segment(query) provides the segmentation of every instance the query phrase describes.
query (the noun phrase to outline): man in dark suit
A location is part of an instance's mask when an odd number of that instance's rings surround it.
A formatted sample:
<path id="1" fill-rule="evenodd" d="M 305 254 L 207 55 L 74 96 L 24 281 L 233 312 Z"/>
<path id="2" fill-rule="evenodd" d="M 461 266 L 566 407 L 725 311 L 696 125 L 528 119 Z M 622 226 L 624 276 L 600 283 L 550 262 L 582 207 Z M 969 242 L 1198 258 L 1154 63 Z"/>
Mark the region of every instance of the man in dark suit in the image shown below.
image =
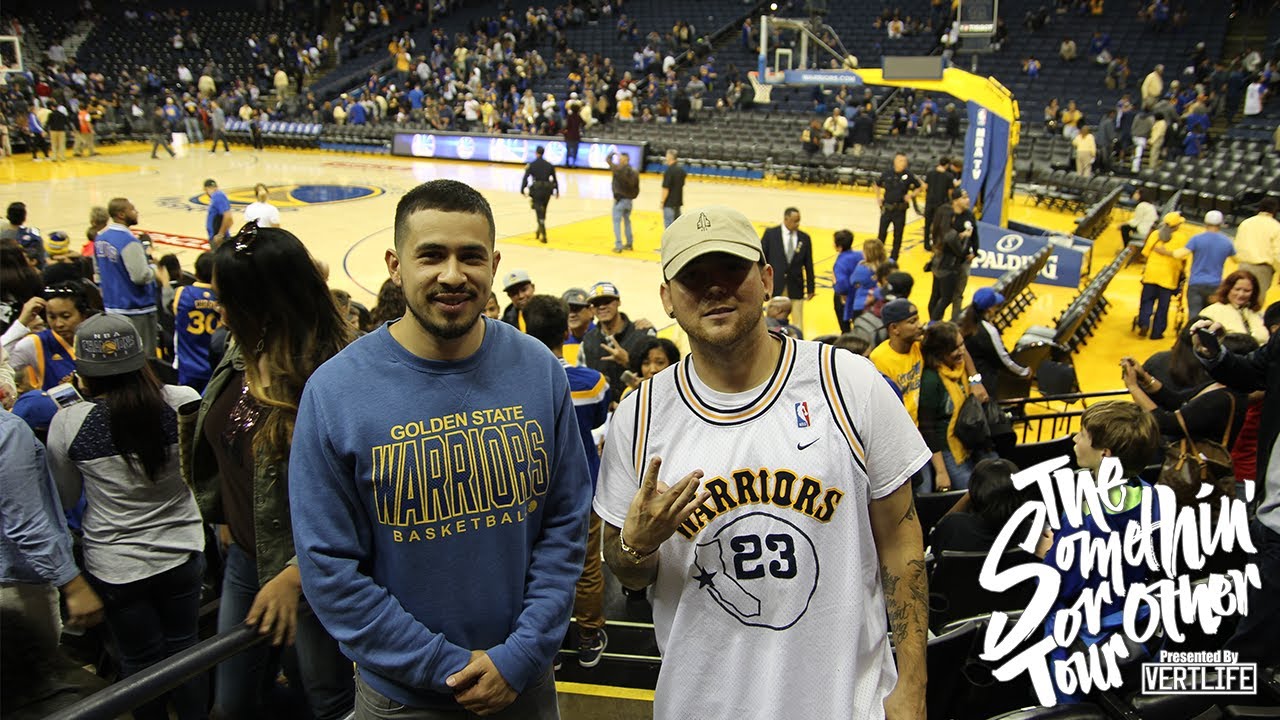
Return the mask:
<path id="1" fill-rule="evenodd" d="M 762 248 L 766 262 L 773 267 L 774 277 L 773 295 L 787 297 L 792 300 L 792 321 L 803 330 L 803 315 L 804 301 L 814 297 L 815 283 L 811 241 L 808 234 L 799 230 L 800 211 L 793 207 L 785 210 L 782 225 L 769 228 L 763 233 Z"/>

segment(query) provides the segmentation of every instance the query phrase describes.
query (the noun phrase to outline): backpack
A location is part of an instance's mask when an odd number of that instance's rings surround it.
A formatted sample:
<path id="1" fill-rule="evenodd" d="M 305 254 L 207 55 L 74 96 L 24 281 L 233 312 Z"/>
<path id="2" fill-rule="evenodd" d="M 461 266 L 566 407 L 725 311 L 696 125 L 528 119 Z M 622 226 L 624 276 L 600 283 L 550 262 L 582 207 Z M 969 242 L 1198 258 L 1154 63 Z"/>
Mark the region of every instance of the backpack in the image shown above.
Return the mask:
<path id="1" fill-rule="evenodd" d="M 854 320 L 850 330 L 853 335 L 865 339 L 873 349 L 883 342 L 888 339 L 888 331 L 879 317 L 869 311 L 864 311 Z"/>

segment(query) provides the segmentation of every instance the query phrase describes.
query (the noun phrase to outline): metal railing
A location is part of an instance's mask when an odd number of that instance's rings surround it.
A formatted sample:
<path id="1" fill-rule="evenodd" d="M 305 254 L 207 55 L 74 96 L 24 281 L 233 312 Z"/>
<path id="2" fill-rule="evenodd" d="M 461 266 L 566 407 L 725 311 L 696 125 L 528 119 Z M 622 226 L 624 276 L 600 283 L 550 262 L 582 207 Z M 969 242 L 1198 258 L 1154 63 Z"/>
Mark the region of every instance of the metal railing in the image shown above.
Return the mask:
<path id="1" fill-rule="evenodd" d="M 270 635 L 260 635 L 255 627 L 242 623 L 229 631 L 213 636 L 146 669 L 117 682 L 81 701 L 50 716 L 47 720 L 112 720 L 151 700 L 161 696 L 200 674 L 208 671 L 221 662 L 269 641 Z"/>
<path id="2" fill-rule="evenodd" d="M 1129 396 L 1128 390 L 1111 390 L 1088 393 L 1074 393 L 1035 397 L 1016 398 L 1000 400 L 1000 405 L 1012 415 L 1015 430 L 1021 443 L 1042 441 L 1056 438 L 1067 432 L 1075 432 L 1077 419 L 1082 415 L 1089 400 L 1108 399 Z M 1062 403 L 1064 409 L 1057 412 L 1051 412 L 1028 414 L 1027 407 L 1031 405 L 1047 405 L 1051 403 Z M 1082 406 L 1080 410 L 1069 410 L 1065 408 L 1078 403 Z"/>

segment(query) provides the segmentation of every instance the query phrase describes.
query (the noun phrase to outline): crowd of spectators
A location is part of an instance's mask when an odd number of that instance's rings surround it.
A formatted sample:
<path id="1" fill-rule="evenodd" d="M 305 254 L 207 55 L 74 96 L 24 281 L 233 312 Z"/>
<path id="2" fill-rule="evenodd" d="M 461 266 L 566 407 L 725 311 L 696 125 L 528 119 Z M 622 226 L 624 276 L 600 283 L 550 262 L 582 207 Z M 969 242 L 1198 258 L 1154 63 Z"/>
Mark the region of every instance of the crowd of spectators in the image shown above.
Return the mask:
<path id="1" fill-rule="evenodd" d="M 1135 173 L 1144 167 L 1157 168 L 1163 163 L 1182 157 L 1204 157 L 1212 148 L 1211 126 L 1219 117 L 1229 123 L 1261 116 L 1280 88 L 1280 57 L 1267 58 L 1255 48 L 1247 48 L 1232 58 L 1210 59 L 1202 41 L 1192 48 L 1181 73 L 1161 65 L 1154 66 L 1139 82 L 1134 78 L 1126 55 L 1112 50 L 1110 36 L 1103 31 L 1095 32 L 1087 49 L 1087 58 L 1105 69 L 1104 81 L 1108 89 L 1125 91 L 1113 108 L 1104 108 L 1091 118 L 1069 97 L 1063 109 L 1058 98 L 1050 98 L 1043 111 L 1043 131 L 1049 135 L 1060 135 L 1071 140 L 1075 169 L 1079 174 L 1110 173 L 1126 169 Z M 1075 43 L 1067 37 L 1058 52 L 1064 66 L 1054 72 L 1076 72 L 1071 66 L 1077 57 Z M 1039 77 L 1043 65 L 1032 57 L 1023 63 L 1029 77 Z M 1086 128 L 1093 140 L 1080 137 Z"/>

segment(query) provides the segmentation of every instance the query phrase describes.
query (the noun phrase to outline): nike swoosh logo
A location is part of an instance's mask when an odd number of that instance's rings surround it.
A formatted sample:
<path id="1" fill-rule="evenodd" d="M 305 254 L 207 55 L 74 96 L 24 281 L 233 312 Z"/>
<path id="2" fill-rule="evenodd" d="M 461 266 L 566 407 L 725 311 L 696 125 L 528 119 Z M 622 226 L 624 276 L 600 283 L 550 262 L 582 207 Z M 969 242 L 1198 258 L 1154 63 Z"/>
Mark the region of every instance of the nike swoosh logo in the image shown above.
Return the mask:
<path id="1" fill-rule="evenodd" d="M 797 443 L 797 450 L 804 450 L 818 441 L 818 439 L 814 439 L 808 443 L 804 444 Z"/>

